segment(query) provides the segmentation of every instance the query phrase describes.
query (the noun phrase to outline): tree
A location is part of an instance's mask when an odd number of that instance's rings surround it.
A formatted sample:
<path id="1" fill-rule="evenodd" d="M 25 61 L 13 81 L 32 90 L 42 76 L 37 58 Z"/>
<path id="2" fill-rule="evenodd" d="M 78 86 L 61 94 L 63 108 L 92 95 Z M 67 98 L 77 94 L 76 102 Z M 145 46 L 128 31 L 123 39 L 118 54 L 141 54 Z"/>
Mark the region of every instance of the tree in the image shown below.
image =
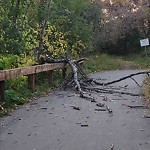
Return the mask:
<path id="1" fill-rule="evenodd" d="M 31 56 L 33 60 L 39 62 L 40 57 L 46 54 L 52 58 L 60 57 L 66 52 L 74 57 L 79 56 L 83 50 L 87 50 L 91 42 L 91 38 L 89 38 L 92 34 L 92 25 L 88 23 L 88 18 L 85 17 L 88 9 L 91 4 L 90 0 L 86 1 L 82 0 L 75 0 L 77 1 L 72 0 L 68 1 L 69 0 L 58 0 L 54 1 L 48 0 L 8 0 L 4 1 L 0 1 L 0 8 L 1 12 L 0 21 L 1 27 L 0 32 L 1 32 L 0 36 L 1 52 L 2 55 L 10 55 L 8 54 L 17 55 L 23 59 Z"/>
<path id="2" fill-rule="evenodd" d="M 92 30 L 90 29 L 92 29 L 90 24 L 88 24 L 87 19 L 85 16 L 86 9 L 88 9 L 90 5 L 91 5 L 90 0 L 85 1 L 83 0 L 75 0 L 77 1 L 72 0 L 68 1 L 69 0 L 62 0 L 60 1 L 58 0 L 52 3 L 52 10 L 50 14 L 50 19 L 51 23 L 55 25 L 55 26 L 60 32 L 64 33 L 66 39 L 68 44 L 67 48 L 67 52 L 77 55 L 79 55 L 81 51 L 85 50 L 89 46 L 90 42 L 91 39 L 89 38 L 91 34 Z"/>
<path id="3" fill-rule="evenodd" d="M 118 48 L 117 52 L 128 52 L 127 49 L 133 49 L 134 47 L 139 48 L 139 38 L 142 38 L 149 37 L 150 29 L 149 22 L 150 24 L 150 15 L 149 11 L 150 9 L 150 5 L 148 0 L 143 1 L 139 0 L 125 0 L 127 1 L 121 0 L 102 0 L 101 4 L 103 15 L 100 28 L 101 28 L 100 36 L 99 40 L 101 44 L 101 47 L 105 49 L 109 49 L 109 51 L 114 51 L 115 52 Z M 112 49 L 112 48 L 112 43 L 114 47 L 114 49 Z M 136 43 L 132 45 L 131 43 Z M 117 45 L 119 46 L 117 48 L 116 44 Z M 123 48 L 122 49 L 122 50 L 119 49 Z M 110 49 L 111 46 L 111 50 Z"/>
<path id="4" fill-rule="evenodd" d="M 1 36 L 0 40 L 1 48 L 1 53 L 6 54 L 15 54 L 20 55 L 20 54 L 25 52 L 26 54 L 26 50 L 32 50 L 34 47 L 34 41 L 35 43 L 33 31 L 34 29 L 30 25 L 28 21 L 29 21 L 25 13 L 25 11 L 27 7 L 27 1 L 23 1 L 19 0 L 13 1 L 7 0 L 4 2 L 0 2 L 1 3 L 0 8 L 2 11 L 0 19 L 1 29 Z"/>

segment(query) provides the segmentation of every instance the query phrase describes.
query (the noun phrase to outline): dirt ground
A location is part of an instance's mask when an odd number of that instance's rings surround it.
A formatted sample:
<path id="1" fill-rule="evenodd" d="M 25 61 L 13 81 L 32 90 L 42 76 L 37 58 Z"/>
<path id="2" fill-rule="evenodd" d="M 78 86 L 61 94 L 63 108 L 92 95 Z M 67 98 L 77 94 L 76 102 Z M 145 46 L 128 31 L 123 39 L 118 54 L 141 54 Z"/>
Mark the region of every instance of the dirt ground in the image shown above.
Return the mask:
<path id="1" fill-rule="evenodd" d="M 122 94 L 116 94 L 92 93 L 92 96 L 96 97 L 97 103 L 101 103 L 106 105 L 111 108 L 113 112 L 111 114 L 107 111 L 101 111 L 105 108 L 101 108 L 95 105 L 97 104 L 81 98 L 76 93 L 70 89 L 66 91 L 62 91 L 58 90 L 48 94 L 48 95 L 25 105 L 16 110 L 9 116 L 0 119 L 0 150 L 150 150 L 150 118 L 144 118 L 146 109 L 140 109 L 130 108 L 121 104 L 136 105 L 144 105 L 144 98 L 141 96 L 133 96 Z M 110 81 L 139 71 L 139 70 L 124 70 L 120 71 L 112 71 L 93 74 L 92 77 L 102 82 Z M 138 94 L 142 94 L 139 86 L 131 79 L 128 79 L 114 84 L 107 88 Z M 140 75 L 133 78 L 141 85 L 145 76 Z M 73 106 L 80 107 L 80 110 L 73 109 Z"/>

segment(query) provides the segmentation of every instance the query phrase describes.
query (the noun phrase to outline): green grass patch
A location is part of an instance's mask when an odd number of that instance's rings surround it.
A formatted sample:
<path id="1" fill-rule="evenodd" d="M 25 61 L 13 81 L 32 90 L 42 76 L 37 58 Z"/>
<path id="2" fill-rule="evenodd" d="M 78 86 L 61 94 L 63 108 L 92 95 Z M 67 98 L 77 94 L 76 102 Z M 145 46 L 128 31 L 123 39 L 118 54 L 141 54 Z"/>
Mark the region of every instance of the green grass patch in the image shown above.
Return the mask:
<path id="1" fill-rule="evenodd" d="M 145 57 L 147 56 L 140 54 L 142 55 L 138 54 L 133 54 L 135 55 L 132 54 L 130 55 L 128 55 L 121 58 L 125 61 L 129 61 L 133 62 L 140 67 L 144 69 L 145 68 L 146 69 L 150 69 L 150 57 Z"/>
<path id="2" fill-rule="evenodd" d="M 90 73 L 100 71 L 112 70 L 123 69 L 150 69 L 150 57 L 146 57 L 142 55 L 133 55 L 122 56 L 118 56 L 103 54 L 99 54 L 97 55 L 89 56 L 88 58 L 89 60 L 84 63 L 84 69 L 86 73 Z"/>
<path id="3" fill-rule="evenodd" d="M 113 70 L 120 69 L 122 68 L 122 63 L 123 63 L 120 57 L 103 54 L 101 54 L 99 55 L 89 56 L 88 58 L 89 60 L 85 62 L 83 66 L 84 66 L 84 69 L 86 73 L 91 73 L 97 71 Z"/>
<path id="4" fill-rule="evenodd" d="M 150 77 L 146 78 L 146 79 L 144 83 L 144 91 L 145 95 L 148 105 L 150 105 Z"/>

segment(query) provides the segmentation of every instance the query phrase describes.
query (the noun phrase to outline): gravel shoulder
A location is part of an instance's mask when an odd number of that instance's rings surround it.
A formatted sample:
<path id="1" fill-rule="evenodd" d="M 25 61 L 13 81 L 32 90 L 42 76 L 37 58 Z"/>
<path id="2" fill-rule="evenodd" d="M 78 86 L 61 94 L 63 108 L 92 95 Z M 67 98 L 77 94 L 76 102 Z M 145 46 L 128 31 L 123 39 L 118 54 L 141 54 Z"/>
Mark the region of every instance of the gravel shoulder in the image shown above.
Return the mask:
<path id="1" fill-rule="evenodd" d="M 99 109 L 94 102 L 93 104 L 87 100 L 79 98 L 78 94 L 70 90 L 65 91 L 54 91 L 46 96 L 20 107 L 19 109 L 14 111 L 11 115 L 0 119 L 0 150 L 111 150 L 112 147 L 115 150 L 150 150 L 150 132 L 149 128 L 150 120 L 149 118 L 142 118 L 145 114 L 146 109 L 133 109 L 122 105 L 122 104 L 137 105 L 144 105 L 144 98 L 141 96 L 133 96 L 117 94 L 96 94 L 92 93 L 92 96 L 96 97 L 97 102 L 104 103 L 114 111 L 111 114 L 106 111 L 97 111 L 94 109 Z M 93 74 L 92 77 L 96 79 L 104 82 L 113 80 L 140 71 L 138 70 L 122 70 L 120 71 L 111 71 Z M 133 80 L 129 79 L 111 85 L 111 88 L 117 89 L 128 92 L 140 94 L 141 90 Z M 133 78 L 141 85 L 144 79 L 144 75 L 140 75 Z M 71 106 L 76 106 L 81 108 L 80 110 L 76 110 Z M 104 101 L 104 97 L 107 97 L 107 101 Z"/>

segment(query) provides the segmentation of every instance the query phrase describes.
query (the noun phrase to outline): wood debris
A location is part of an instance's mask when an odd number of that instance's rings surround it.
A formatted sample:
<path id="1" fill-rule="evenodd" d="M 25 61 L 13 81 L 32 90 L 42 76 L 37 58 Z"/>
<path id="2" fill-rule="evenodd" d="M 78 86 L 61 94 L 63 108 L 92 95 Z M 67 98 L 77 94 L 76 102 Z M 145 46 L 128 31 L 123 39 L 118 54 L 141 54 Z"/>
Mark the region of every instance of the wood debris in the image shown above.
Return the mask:
<path id="1" fill-rule="evenodd" d="M 95 111 L 106 111 L 106 109 L 102 108 L 100 109 L 95 109 Z"/>
<path id="2" fill-rule="evenodd" d="M 81 108 L 76 106 L 69 106 L 76 110 L 81 110 Z"/>
<path id="3" fill-rule="evenodd" d="M 143 118 L 150 118 L 150 116 L 148 116 L 144 115 Z"/>
<path id="4" fill-rule="evenodd" d="M 48 108 L 46 107 L 41 107 L 40 109 L 46 110 Z"/>
<path id="5" fill-rule="evenodd" d="M 97 103 L 96 106 L 100 107 L 104 107 L 106 105 L 102 103 Z"/>
<path id="6" fill-rule="evenodd" d="M 111 150 L 114 150 L 114 144 L 111 145 Z"/>
<path id="7" fill-rule="evenodd" d="M 141 109 L 139 108 L 144 109 L 149 109 L 150 107 L 143 105 L 133 105 L 123 104 L 121 105 L 126 106 L 130 108 L 138 108 Z"/>
<path id="8" fill-rule="evenodd" d="M 106 108 L 109 113 L 113 113 L 112 109 L 110 109 L 107 105 Z"/>
<path id="9" fill-rule="evenodd" d="M 81 127 L 88 127 L 90 125 L 86 124 L 81 124 Z"/>

